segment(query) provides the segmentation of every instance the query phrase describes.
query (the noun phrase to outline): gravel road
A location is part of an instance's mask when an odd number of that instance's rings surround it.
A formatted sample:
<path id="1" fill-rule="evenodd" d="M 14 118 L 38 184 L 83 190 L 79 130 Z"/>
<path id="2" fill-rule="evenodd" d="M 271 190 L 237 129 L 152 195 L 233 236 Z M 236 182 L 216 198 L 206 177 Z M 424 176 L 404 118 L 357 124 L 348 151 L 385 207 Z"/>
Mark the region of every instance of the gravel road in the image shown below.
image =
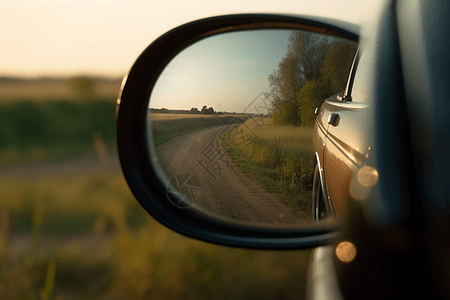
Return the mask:
<path id="1" fill-rule="evenodd" d="M 302 216 L 301 212 L 281 202 L 276 195 L 268 192 L 253 179 L 240 171 L 223 150 L 220 144 L 220 137 L 222 133 L 230 128 L 226 126 L 218 126 L 200 130 L 183 135 L 169 141 L 157 147 L 157 159 L 169 179 L 178 174 L 193 174 L 198 180 L 201 187 L 201 194 L 196 203 L 191 208 L 205 211 L 209 214 L 235 221 L 240 221 L 264 224 L 297 224 L 306 222 L 307 217 Z"/>

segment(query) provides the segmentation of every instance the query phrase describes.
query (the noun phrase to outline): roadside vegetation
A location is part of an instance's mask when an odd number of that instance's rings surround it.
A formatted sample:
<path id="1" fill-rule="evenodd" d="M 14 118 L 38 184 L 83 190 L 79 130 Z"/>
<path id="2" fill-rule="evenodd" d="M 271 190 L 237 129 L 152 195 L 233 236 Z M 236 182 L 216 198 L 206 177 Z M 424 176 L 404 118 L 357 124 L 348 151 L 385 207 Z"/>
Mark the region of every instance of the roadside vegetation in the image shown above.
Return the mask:
<path id="1" fill-rule="evenodd" d="M 265 97 L 272 105 L 272 117 L 274 124 L 281 125 L 312 127 L 316 117 L 314 113 L 315 108 L 321 106 L 325 99 L 333 95 L 344 91 L 358 44 L 338 38 L 307 32 L 296 31 L 291 34 L 287 52 L 280 62 L 277 69 L 268 77 L 270 87 L 270 91 L 265 93 Z"/>
<path id="2" fill-rule="evenodd" d="M 241 171 L 248 174 L 254 178 L 267 190 L 278 195 L 282 201 L 302 212 L 306 219 L 310 217 L 313 170 L 312 128 L 274 125 L 272 119 L 256 117 L 248 120 L 243 124 L 223 134 L 221 140 L 221 145 Z"/>

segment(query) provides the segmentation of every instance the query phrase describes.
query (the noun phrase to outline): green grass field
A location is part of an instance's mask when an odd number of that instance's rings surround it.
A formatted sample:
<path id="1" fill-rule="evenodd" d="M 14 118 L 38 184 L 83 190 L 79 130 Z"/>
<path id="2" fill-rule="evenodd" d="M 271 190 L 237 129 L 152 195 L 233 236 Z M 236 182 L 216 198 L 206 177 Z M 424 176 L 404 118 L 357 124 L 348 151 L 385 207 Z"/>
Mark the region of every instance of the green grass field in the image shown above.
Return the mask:
<path id="1" fill-rule="evenodd" d="M 21 178 L 5 178 L 0 180 L 0 188 L 4 193 L 1 203 L 0 216 L 2 227 L 0 235 L 0 288 L 5 299 L 216 299 L 303 299 L 305 291 L 304 287 L 309 251 L 295 251 L 283 252 L 246 250 L 217 246 L 190 239 L 170 231 L 154 221 L 140 206 L 130 192 L 120 173 L 101 172 L 89 175 L 77 174 L 39 178 L 32 181 Z M 28 237 L 33 243 L 24 250 L 12 252 L 17 235 Z M 49 245 L 45 250 L 39 250 L 41 243 Z"/>
<path id="2" fill-rule="evenodd" d="M 0 77 L 0 166 L 13 165 L 18 163 L 43 161 L 88 155 L 94 154 L 93 136 L 101 136 L 109 150 L 115 152 L 116 145 L 115 134 L 115 110 L 116 100 L 120 89 L 121 79 L 110 79 L 102 77 L 75 76 L 68 78 L 22 78 Z M 87 87 L 74 84 L 77 78 L 83 78 L 89 83 Z"/>
<path id="3" fill-rule="evenodd" d="M 268 191 L 278 194 L 283 201 L 300 209 L 306 217 L 310 217 L 311 211 L 311 199 L 313 172 L 313 161 L 312 128 L 308 128 L 271 125 L 271 120 L 267 118 L 254 118 L 248 120 L 242 125 L 222 135 L 222 145 L 230 157 L 243 172 L 249 174 L 261 183 Z"/>
<path id="4" fill-rule="evenodd" d="M 0 165 L 11 164 L 27 161 L 44 161 L 50 159 L 78 156 L 94 152 L 93 137 L 97 135 L 101 136 L 110 151 L 115 152 L 116 144 L 115 108 L 116 104 L 114 99 L 99 99 L 88 102 L 79 102 L 64 99 L 56 102 L 36 102 L 32 100 L 3 103 L 0 107 Z"/>

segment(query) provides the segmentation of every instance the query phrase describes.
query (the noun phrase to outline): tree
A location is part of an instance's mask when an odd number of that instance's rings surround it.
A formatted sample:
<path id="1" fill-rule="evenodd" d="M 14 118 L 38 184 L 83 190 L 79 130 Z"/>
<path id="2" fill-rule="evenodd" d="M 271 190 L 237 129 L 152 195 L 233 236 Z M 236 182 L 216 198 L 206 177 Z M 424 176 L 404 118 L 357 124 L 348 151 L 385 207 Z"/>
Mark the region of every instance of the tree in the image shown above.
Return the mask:
<path id="1" fill-rule="evenodd" d="M 288 55 L 293 55 L 296 61 L 296 75 L 301 88 L 305 85 L 307 81 L 320 79 L 322 75 L 320 70 L 331 44 L 334 42 L 333 38 L 323 35 L 314 33 L 302 32 L 293 32 L 289 38 Z"/>
<path id="2" fill-rule="evenodd" d="M 314 33 L 302 32 L 293 32 L 289 38 L 289 43 L 287 53 L 282 59 L 274 73 L 269 75 L 269 80 L 270 92 L 266 93 L 266 97 L 270 99 L 273 107 L 272 113 L 276 124 L 284 124 L 300 126 L 302 122 L 298 112 L 298 104 L 297 95 L 308 81 L 318 80 L 322 77 L 321 70 L 323 63 L 332 40 L 328 37 Z"/>
<path id="3" fill-rule="evenodd" d="M 264 94 L 272 104 L 271 116 L 275 124 L 302 126 L 311 126 L 315 121 L 314 109 L 322 104 L 325 99 L 334 94 L 343 91 L 346 83 L 356 49 L 356 44 L 336 38 L 314 33 L 300 32 L 295 32 L 290 35 L 288 47 L 286 54 L 281 60 L 277 68 L 269 77 L 270 92 Z"/>
<path id="4" fill-rule="evenodd" d="M 347 42 L 342 41 L 338 43 L 328 52 L 321 69 L 324 79 L 329 81 L 332 89 L 336 93 L 343 91 L 345 89 L 348 78 L 353 60 L 357 49 L 355 45 Z"/>
<path id="5" fill-rule="evenodd" d="M 194 108 L 195 107 L 191 108 L 190 113 L 193 114 L 199 114 L 200 112 L 196 107 Z"/>
<path id="6" fill-rule="evenodd" d="M 301 118 L 302 124 L 300 125 L 309 127 L 314 125 L 314 123 L 316 116 L 314 112 L 316 107 L 320 107 L 320 106 L 325 99 L 334 94 L 329 83 L 323 80 L 311 80 L 306 83 L 297 97 L 297 113 L 300 120 Z"/>
<path id="7" fill-rule="evenodd" d="M 202 108 L 201 113 L 204 114 L 210 115 L 215 114 L 215 112 L 213 108 L 212 107 L 208 108 L 207 107 L 205 104 Z"/>

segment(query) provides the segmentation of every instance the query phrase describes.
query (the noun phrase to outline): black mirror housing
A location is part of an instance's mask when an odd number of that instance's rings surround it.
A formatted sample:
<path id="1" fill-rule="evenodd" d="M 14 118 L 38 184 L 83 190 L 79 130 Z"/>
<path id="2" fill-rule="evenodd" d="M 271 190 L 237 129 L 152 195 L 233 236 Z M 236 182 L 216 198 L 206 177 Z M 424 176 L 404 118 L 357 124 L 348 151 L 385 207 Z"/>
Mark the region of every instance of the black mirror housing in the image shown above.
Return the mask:
<path id="1" fill-rule="evenodd" d="M 220 33 L 253 29 L 298 29 L 340 37 L 357 42 L 359 38 L 359 27 L 348 23 L 325 19 L 297 16 L 258 14 L 245 14 L 215 17 L 199 20 L 181 26 L 170 31 L 159 38 L 143 51 L 123 81 L 117 104 L 117 135 L 119 156 L 123 172 L 130 188 L 141 205 L 159 222 L 177 232 L 203 241 L 230 246 L 259 249 L 297 249 L 314 247 L 331 243 L 340 236 L 340 226 L 334 223 L 308 226 L 301 228 L 282 228 L 278 229 L 240 225 L 208 218 L 178 208 L 167 201 L 166 183 L 161 181 L 155 168 L 149 158 L 146 140 L 146 121 L 149 97 L 159 76 L 168 63 L 182 50 L 203 38 Z"/>

